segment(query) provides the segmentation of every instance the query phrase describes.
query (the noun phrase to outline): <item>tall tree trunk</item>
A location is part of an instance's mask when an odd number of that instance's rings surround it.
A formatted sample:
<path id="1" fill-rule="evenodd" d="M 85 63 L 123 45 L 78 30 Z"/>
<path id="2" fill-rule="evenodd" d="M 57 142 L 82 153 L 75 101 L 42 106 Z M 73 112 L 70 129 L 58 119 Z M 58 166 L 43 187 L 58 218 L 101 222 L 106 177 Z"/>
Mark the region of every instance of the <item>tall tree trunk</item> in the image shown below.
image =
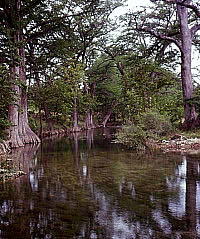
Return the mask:
<path id="1" fill-rule="evenodd" d="M 181 34 L 181 70 L 182 86 L 183 90 L 184 110 L 184 116 L 185 118 L 184 127 L 188 129 L 194 127 L 197 116 L 195 110 L 195 106 L 188 103 L 187 100 L 191 99 L 193 96 L 192 74 L 191 69 L 191 63 L 192 41 L 192 32 L 190 28 L 189 29 L 188 18 L 188 10 L 186 7 L 178 5 L 177 3 L 178 18 L 179 18 Z M 186 0 L 185 2 L 189 3 L 192 1 L 190 0 Z"/>
<path id="2" fill-rule="evenodd" d="M 103 127 L 106 127 L 107 122 L 109 119 L 112 113 L 112 109 L 109 109 L 105 116 L 104 116 L 102 124 L 103 124 Z"/>
<path id="3" fill-rule="evenodd" d="M 54 131 L 54 124 L 51 118 L 50 117 L 50 113 L 48 108 L 44 102 L 43 106 L 45 114 L 45 118 L 48 125 L 48 127 L 52 134 Z"/>
<path id="4" fill-rule="evenodd" d="M 9 136 L 8 139 L 9 146 L 12 148 L 15 148 L 24 146 L 24 145 L 19 135 L 19 107 L 20 107 L 19 103 L 20 91 L 19 86 L 15 84 L 16 78 L 18 74 L 19 76 L 19 66 L 11 66 L 10 69 L 10 80 L 12 81 L 13 85 L 13 90 L 15 94 L 16 98 L 15 99 L 15 103 L 14 103 L 11 105 L 9 105 L 8 114 L 8 119 L 12 125 L 10 127 L 8 131 Z"/>
<path id="5" fill-rule="evenodd" d="M 42 111 L 40 107 L 39 112 L 40 126 L 40 131 L 39 133 L 41 140 L 43 136 L 43 131 L 42 118 Z"/>
<path id="6" fill-rule="evenodd" d="M 24 86 L 21 90 L 21 110 L 19 114 L 19 128 L 20 138 L 21 138 L 23 143 L 25 144 L 32 143 L 39 143 L 40 141 L 39 137 L 32 131 L 29 125 L 28 120 L 27 98 L 26 85 L 26 78 L 25 59 L 25 51 L 23 46 L 20 50 L 20 55 L 21 59 L 20 66 L 20 80 L 23 82 Z M 21 41 L 23 41 L 23 37 L 21 35 Z"/>
<path id="7" fill-rule="evenodd" d="M 113 108 L 119 103 L 115 102 L 111 109 L 109 109 L 105 116 L 104 116 L 102 124 L 103 124 L 103 127 L 106 127 L 107 122 L 109 119 L 113 111 Z"/>
<path id="8" fill-rule="evenodd" d="M 93 121 L 93 117 L 92 112 L 91 110 L 88 110 L 86 114 L 85 127 L 86 129 L 90 129 L 95 128 Z"/>
<path id="9" fill-rule="evenodd" d="M 11 105 L 9 106 L 8 113 L 8 119 L 12 125 L 11 126 L 8 131 L 9 132 L 9 136 L 8 141 L 11 148 L 15 148 L 19 147 L 24 146 L 19 134 L 19 113 L 21 92 L 20 89 L 19 84 L 16 84 L 20 74 L 20 70 L 19 63 L 16 59 L 20 57 L 20 53 L 19 51 L 18 44 L 20 40 L 20 30 L 18 29 L 11 29 L 13 30 L 10 37 L 12 40 L 12 44 L 10 48 L 12 61 L 10 64 L 10 80 L 12 83 L 15 96 L 15 102 Z M 20 0 L 16 1 L 14 6 L 16 7 L 19 12 L 20 6 L 20 2 L 18 1 Z M 13 16 L 11 13 L 10 17 L 13 18 Z"/>
<path id="10" fill-rule="evenodd" d="M 76 88 L 75 89 L 74 105 L 73 118 L 73 126 L 72 130 L 73 132 L 77 132 L 81 130 L 80 129 L 78 125 L 78 109 L 77 105 L 78 105 L 77 95 L 78 93 Z"/>
<path id="11" fill-rule="evenodd" d="M 86 113 L 85 126 L 86 129 L 90 129 L 95 128 L 95 126 L 93 122 L 93 116 L 91 108 L 90 110 L 90 106 L 89 104 L 89 108 Z M 87 95 L 91 94 L 90 95 L 90 96 L 93 100 L 94 97 L 96 85 L 96 82 L 92 82 L 94 83 L 91 83 L 90 90 L 89 90 L 87 85 L 86 82 L 84 86 L 86 94 Z"/>
<path id="12" fill-rule="evenodd" d="M 20 46 L 23 41 L 23 31 L 20 24 L 22 19 L 21 18 L 21 0 L 17 0 L 12 2 L 10 11 L 11 29 L 12 29 L 11 34 L 11 38 L 12 43 L 10 49 L 11 51 L 12 63 L 10 63 L 10 80 L 12 81 L 13 87 L 16 97 L 15 102 L 9 106 L 8 118 L 12 125 L 9 130 L 9 137 L 8 141 L 11 148 L 15 148 L 23 146 L 27 143 L 37 143 L 41 141 L 36 134 L 31 130 L 28 123 L 27 106 L 26 81 L 25 64 L 24 59 L 25 61 L 25 55 L 24 46 L 20 47 Z M 24 84 L 24 88 L 19 86 L 18 78 Z"/>

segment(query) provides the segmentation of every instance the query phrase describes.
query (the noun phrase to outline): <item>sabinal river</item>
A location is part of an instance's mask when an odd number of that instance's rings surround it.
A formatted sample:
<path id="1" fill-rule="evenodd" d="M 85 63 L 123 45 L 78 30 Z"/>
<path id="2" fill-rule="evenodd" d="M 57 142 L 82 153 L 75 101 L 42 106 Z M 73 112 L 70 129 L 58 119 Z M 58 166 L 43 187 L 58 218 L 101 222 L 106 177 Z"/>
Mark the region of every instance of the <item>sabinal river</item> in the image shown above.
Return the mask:
<path id="1" fill-rule="evenodd" d="M 16 179 L 0 183 L 0 238 L 18 239 L 35 238 L 51 239 L 55 238 L 62 239 L 66 238 L 77 239 L 148 239 L 152 238 L 159 239 L 165 238 L 174 239 L 195 239 L 200 238 L 200 174 L 199 165 L 200 155 L 196 155 L 152 153 L 138 154 L 120 149 L 117 145 L 111 143 L 112 135 L 108 129 L 99 129 L 69 136 L 53 138 L 46 140 L 38 148 L 29 146 L 15 151 L 13 154 L 16 158 L 16 165 L 24 170 L 27 174 Z"/>

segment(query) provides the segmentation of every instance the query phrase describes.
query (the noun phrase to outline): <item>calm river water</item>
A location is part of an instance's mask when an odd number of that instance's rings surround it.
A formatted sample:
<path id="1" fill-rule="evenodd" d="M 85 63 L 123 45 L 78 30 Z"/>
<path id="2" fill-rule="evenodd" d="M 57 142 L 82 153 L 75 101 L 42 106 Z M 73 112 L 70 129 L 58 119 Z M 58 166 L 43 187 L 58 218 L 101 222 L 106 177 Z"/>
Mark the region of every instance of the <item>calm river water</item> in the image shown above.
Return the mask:
<path id="1" fill-rule="evenodd" d="M 200 155 L 164 154 L 160 153 L 154 154 L 138 154 L 120 149 L 117 145 L 111 143 L 111 135 L 108 129 L 101 129 L 94 131 L 90 131 L 65 137 L 51 138 L 37 148 L 28 146 L 12 153 L 21 161 L 16 163 L 28 174 L 10 182 L 0 183 L 0 238 L 19 239 L 34 238 L 42 238 L 49 239 L 53 238 L 90 239 L 148 239 L 152 238 L 187 239 L 193 239 L 200 238 L 200 174 L 199 165 Z"/>

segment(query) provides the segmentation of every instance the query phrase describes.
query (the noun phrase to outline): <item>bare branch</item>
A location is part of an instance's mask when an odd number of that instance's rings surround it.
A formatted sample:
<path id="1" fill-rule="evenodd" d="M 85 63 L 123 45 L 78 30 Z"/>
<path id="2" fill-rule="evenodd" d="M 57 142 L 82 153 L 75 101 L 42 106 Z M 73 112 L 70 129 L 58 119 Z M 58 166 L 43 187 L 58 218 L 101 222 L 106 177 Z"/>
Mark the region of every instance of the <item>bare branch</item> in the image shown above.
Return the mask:
<path id="1" fill-rule="evenodd" d="M 137 30 L 142 32 L 146 32 L 155 37 L 159 39 L 166 40 L 167 40 L 174 43 L 180 50 L 181 51 L 182 51 L 182 47 L 180 42 L 176 39 L 172 37 L 164 35 L 157 33 L 151 29 L 149 28 L 144 28 L 138 27 Z"/>
<path id="2" fill-rule="evenodd" d="M 177 1 L 177 4 L 185 7 L 193 10 L 198 17 L 200 17 L 200 11 L 197 6 L 196 6 L 192 4 L 188 4 L 183 1 L 184 2 L 181 2 Z"/>
<path id="3" fill-rule="evenodd" d="M 50 26 L 46 27 L 43 31 L 39 31 L 32 34 L 25 40 L 25 42 L 29 42 L 35 39 L 39 39 L 37 38 L 42 37 L 49 33 L 58 28 L 58 26 Z"/>
<path id="4" fill-rule="evenodd" d="M 199 29 L 200 31 L 200 25 L 196 25 L 191 28 L 192 35 L 194 35 Z"/>
<path id="5" fill-rule="evenodd" d="M 176 0 L 167 0 L 164 2 L 172 3 L 176 3 Z"/>
<path id="6" fill-rule="evenodd" d="M 169 3 L 175 4 L 176 2 L 176 0 L 163 0 L 164 2 Z"/>

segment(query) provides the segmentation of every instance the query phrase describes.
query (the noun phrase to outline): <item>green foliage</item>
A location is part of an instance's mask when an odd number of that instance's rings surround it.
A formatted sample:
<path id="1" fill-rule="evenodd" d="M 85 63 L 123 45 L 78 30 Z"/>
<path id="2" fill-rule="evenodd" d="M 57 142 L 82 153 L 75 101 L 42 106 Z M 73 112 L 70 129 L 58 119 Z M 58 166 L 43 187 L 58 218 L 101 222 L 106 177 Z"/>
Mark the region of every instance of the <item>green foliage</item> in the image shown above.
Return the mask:
<path id="1" fill-rule="evenodd" d="M 119 74 L 119 73 L 114 62 L 105 55 L 103 53 L 93 64 L 88 70 L 87 68 L 86 74 L 88 81 L 89 85 L 94 85 L 95 83 L 95 92 L 92 97 L 92 100 L 89 101 L 88 107 L 91 108 L 96 111 L 98 120 L 102 122 L 102 120 L 107 111 L 111 109 L 113 107 L 113 112 L 116 112 L 117 108 L 112 106 L 114 105 L 118 105 L 121 101 L 123 97 L 123 80 Z M 91 106 L 91 101 L 93 106 L 92 108 Z"/>
<path id="2" fill-rule="evenodd" d="M 183 112 L 181 91 L 176 86 L 176 77 L 169 71 L 159 65 L 157 59 L 164 42 L 151 39 L 151 45 L 144 35 L 132 30 L 133 25 L 131 21 L 137 19 L 145 23 L 145 11 L 140 12 L 141 18 L 132 18 L 124 24 L 126 29 L 123 35 L 114 41 L 110 42 L 109 33 L 118 26 L 109 17 L 111 12 L 117 7 L 122 5 L 125 1 L 121 0 L 103 1 L 70 1 L 34 1 L 30 5 L 30 1 L 21 1 L 24 10 L 20 16 L 17 9 L 13 9 L 13 14 L 21 20 L 10 19 L 10 23 L 2 16 L 1 34 L 0 41 L 3 55 L 8 65 L 14 57 L 17 62 L 21 62 L 17 53 L 20 47 L 25 48 L 26 74 L 29 78 L 30 87 L 28 87 L 29 111 L 33 115 L 39 111 L 44 115 L 44 108 L 48 108 L 50 120 L 68 126 L 72 120 L 72 114 L 76 104 L 79 114 L 79 118 L 83 119 L 88 110 L 95 114 L 92 117 L 102 119 L 111 108 L 120 121 L 135 120 L 137 115 L 141 115 L 148 109 L 157 109 L 162 113 L 170 116 L 171 120 L 176 121 L 181 119 Z M 8 106 L 12 100 L 9 81 L 1 81 L 7 75 L 3 73 L 0 82 L 2 93 L 0 100 L 0 129 L 8 128 L 7 116 Z M 167 22 L 161 18 L 170 12 L 170 7 L 163 9 L 161 5 L 155 12 L 161 14 L 160 19 L 162 26 L 158 23 L 164 33 L 169 30 L 172 34 L 177 28 L 176 24 L 170 24 L 170 29 L 163 24 Z M 19 30 L 26 42 L 20 41 L 16 45 L 12 38 L 13 30 Z M 169 62 L 171 61 L 173 53 L 167 45 L 165 50 L 170 51 Z M 33 127 L 37 128 L 33 117 L 30 121 Z M 5 10 L 6 5 L 0 3 L 1 7 Z M 20 89 L 22 86 L 19 78 Z M 14 23 L 14 29 L 10 26 Z M 82 88 L 87 85 L 87 89 Z"/>
<path id="3" fill-rule="evenodd" d="M 0 65 L 0 86 L 1 90 L 0 97 L 0 137 L 1 139 L 6 137 L 6 129 L 9 128 L 10 124 L 7 116 L 9 104 L 10 104 L 13 102 L 14 98 L 12 88 L 11 82 L 10 84 L 9 79 L 8 69 L 4 65 Z"/>
<path id="4" fill-rule="evenodd" d="M 11 124 L 10 123 L 7 119 L 1 118 L 0 119 L 0 142 L 1 140 L 1 139 L 5 139 L 7 136 L 6 128 L 7 130 Z"/>
<path id="5" fill-rule="evenodd" d="M 48 81 L 41 83 L 40 87 L 36 84 L 35 84 L 29 88 L 29 109 L 32 108 L 34 113 L 35 109 L 40 109 L 44 110 L 45 106 L 47 108 L 50 114 L 50 119 L 61 124 L 62 125 L 69 126 L 74 105 L 74 98 L 78 97 L 80 105 L 82 97 L 80 89 L 80 84 L 84 79 L 84 73 L 80 65 L 76 65 L 72 63 L 65 66 L 59 66 L 53 74 L 49 76 Z M 77 96 L 76 96 L 75 92 L 77 91 Z"/>
<path id="6" fill-rule="evenodd" d="M 184 109 L 182 97 L 183 97 L 182 94 L 181 86 L 175 82 L 173 83 L 175 84 L 169 87 L 163 87 L 157 96 L 156 95 L 157 108 L 161 114 L 167 115 L 170 119 L 173 125 L 178 125 L 179 127 L 184 116 Z"/>
<path id="7" fill-rule="evenodd" d="M 124 125 L 121 130 L 116 133 L 116 142 L 121 144 L 128 148 L 136 150 L 144 149 L 146 147 L 146 143 L 147 135 L 145 131 L 139 126 L 129 123 L 128 125 Z"/>
<path id="8" fill-rule="evenodd" d="M 194 92 L 194 96 L 190 99 L 187 100 L 187 104 L 188 103 L 191 105 L 193 105 L 194 103 L 196 111 L 199 113 L 200 113 L 200 85 L 199 85 L 195 88 Z"/>
<path id="9" fill-rule="evenodd" d="M 172 126 L 170 121 L 168 117 L 162 115 L 157 111 L 148 111 L 137 117 L 138 121 L 134 123 L 128 123 L 127 125 L 123 126 L 121 130 L 116 133 L 116 142 L 121 144 L 129 148 L 137 150 L 145 149 L 147 144 L 147 139 L 155 139 L 158 137 L 163 136 L 170 133 L 172 130 Z"/>
<path id="10" fill-rule="evenodd" d="M 98 86 L 99 93 L 101 92 L 101 96 L 99 95 L 99 98 L 104 98 L 104 100 L 108 102 L 108 101 L 112 102 L 114 100 L 119 99 L 122 97 L 122 93 L 121 80 L 116 77 L 113 76 L 113 79 L 109 79 L 109 78 L 104 80 L 104 81 L 99 83 Z"/>
<path id="11" fill-rule="evenodd" d="M 145 132 L 147 132 L 148 136 L 151 137 L 162 136 L 168 134 L 172 131 L 172 126 L 169 117 L 168 117 L 165 115 L 161 115 L 158 111 L 154 110 L 148 110 L 148 111 L 143 113 L 139 118 L 139 123 Z"/>
<path id="12" fill-rule="evenodd" d="M 135 115 L 141 114 L 149 109 L 156 109 L 163 114 L 169 115 L 171 120 L 174 122 L 181 119 L 183 114 L 182 95 L 181 87 L 179 82 L 176 76 L 171 72 L 160 66 L 156 63 L 150 60 L 146 60 L 142 60 L 134 61 L 125 67 L 126 73 L 125 80 L 126 82 L 124 98 L 124 109 L 126 110 L 129 120 L 135 120 Z"/>
<path id="13" fill-rule="evenodd" d="M 149 60 L 143 60 L 139 62 L 138 62 L 133 65 L 127 67 L 127 76 L 126 74 L 128 89 L 128 93 L 130 94 L 131 93 L 135 95 L 136 99 L 138 98 L 139 102 L 142 103 L 140 107 L 142 111 L 145 111 L 145 109 L 152 108 L 156 103 L 154 98 L 164 86 L 168 86 L 172 84 L 172 80 L 174 79 L 174 75 L 170 72 L 159 66 L 154 62 L 152 62 Z"/>

